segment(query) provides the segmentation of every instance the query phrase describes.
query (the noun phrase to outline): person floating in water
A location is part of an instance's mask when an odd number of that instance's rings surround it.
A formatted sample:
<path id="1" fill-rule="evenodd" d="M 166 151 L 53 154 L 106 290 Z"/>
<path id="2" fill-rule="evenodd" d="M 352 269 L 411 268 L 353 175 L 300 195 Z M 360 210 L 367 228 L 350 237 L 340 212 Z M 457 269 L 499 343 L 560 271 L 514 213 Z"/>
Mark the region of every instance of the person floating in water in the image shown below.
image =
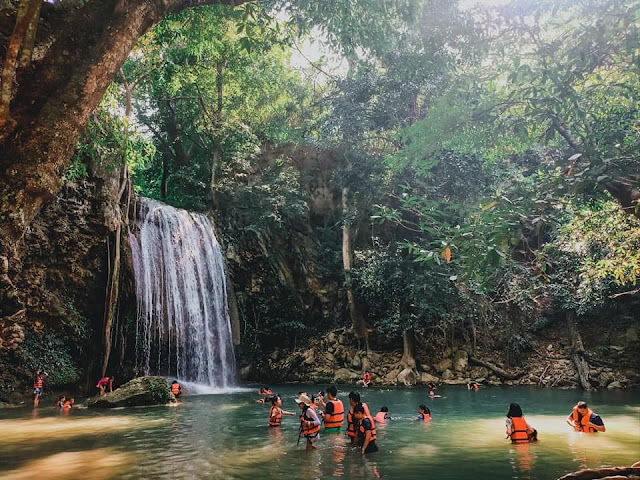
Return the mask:
<path id="1" fill-rule="evenodd" d="M 302 412 L 300 416 L 300 430 L 299 437 L 304 436 L 307 440 L 307 449 L 316 448 L 319 440 L 320 425 L 321 423 L 316 412 L 311 405 L 311 400 L 308 396 L 303 394 L 298 396 L 295 400 Z"/>
<path id="2" fill-rule="evenodd" d="M 513 443 L 528 443 L 537 440 L 538 431 L 529 425 L 524 418 L 522 410 L 518 403 L 511 403 L 508 411 L 506 415 L 506 438 L 510 438 Z"/>
<path id="3" fill-rule="evenodd" d="M 275 394 L 267 387 L 263 387 L 259 389 L 259 394 L 262 395 L 266 395 L 262 398 L 257 400 L 256 403 L 260 403 L 264 404 L 268 403 L 272 403 L 275 396 Z"/>
<path id="4" fill-rule="evenodd" d="M 66 396 L 63 395 L 59 396 L 56 406 L 58 408 L 64 408 L 65 401 L 65 397 Z"/>
<path id="5" fill-rule="evenodd" d="M 478 391 L 479 389 L 479 385 L 474 381 L 473 381 L 467 384 L 468 391 L 469 390 Z"/>
<path id="6" fill-rule="evenodd" d="M 96 385 L 99 390 L 99 396 L 103 396 L 105 393 L 107 385 L 108 385 L 109 389 L 109 393 L 113 391 L 113 386 L 114 378 L 112 375 L 111 377 L 107 376 L 102 378 L 101 378 Z"/>
<path id="7" fill-rule="evenodd" d="M 431 420 L 431 414 L 430 410 L 426 405 L 422 404 L 418 406 L 418 415 L 417 420 L 427 422 Z"/>
<path id="8" fill-rule="evenodd" d="M 270 407 L 269 418 L 268 423 L 270 427 L 280 427 L 283 415 L 295 416 L 296 414 L 293 412 L 284 411 L 281 407 L 282 405 L 282 401 L 280 395 L 274 394 L 272 401 L 272 406 Z"/>
<path id="9" fill-rule="evenodd" d="M 354 415 L 354 407 L 360 402 L 365 410 L 366 416 L 370 416 L 370 412 L 368 407 L 366 403 L 361 402 L 361 398 L 359 392 L 351 391 L 348 396 L 350 407 L 351 407 L 347 415 L 347 430 L 346 435 L 350 437 L 352 444 L 355 443 L 357 434 Z"/>
<path id="10" fill-rule="evenodd" d="M 324 427 L 324 431 L 327 433 L 338 433 L 343 425 L 345 409 L 342 401 L 337 398 L 337 387 L 333 385 L 326 390 L 328 400 L 324 403 L 325 409 L 323 417 Z"/>
<path id="11" fill-rule="evenodd" d="M 371 376 L 369 372 L 367 371 L 365 371 L 362 377 L 363 383 L 363 387 L 366 388 L 368 387 L 371 382 Z"/>
<path id="12" fill-rule="evenodd" d="M 601 417 L 593 412 L 584 401 L 579 401 L 567 418 L 566 422 L 576 431 L 580 432 L 589 433 L 605 432 L 606 430 L 605 426 Z"/>
<path id="13" fill-rule="evenodd" d="M 34 390 L 33 391 L 33 406 L 36 407 L 39 405 L 39 401 L 42 394 L 43 390 L 44 381 L 48 375 L 48 374 L 40 369 L 37 369 L 35 375 L 33 385 Z"/>
<path id="14" fill-rule="evenodd" d="M 385 423 L 386 420 L 391 419 L 390 415 L 388 413 L 388 407 L 386 406 L 382 406 L 380 410 L 380 412 L 378 412 L 374 418 L 375 423 Z"/>
<path id="15" fill-rule="evenodd" d="M 430 390 L 428 395 L 430 399 L 431 398 L 442 398 L 442 396 L 440 395 L 434 394 L 436 393 L 432 390 Z"/>
<path id="16" fill-rule="evenodd" d="M 435 390 L 437 389 L 437 385 L 435 383 L 431 382 L 430 381 L 427 385 L 427 387 L 431 390 Z"/>
<path id="17" fill-rule="evenodd" d="M 179 383 L 175 380 L 174 380 L 171 385 L 171 392 L 177 400 L 181 395 L 181 387 Z"/>
<path id="18" fill-rule="evenodd" d="M 265 395 L 269 396 L 273 395 L 273 392 L 267 387 L 263 387 L 259 389 L 259 394 L 261 395 Z"/>
<path id="19" fill-rule="evenodd" d="M 353 408 L 353 415 L 356 422 L 356 429 L 357 435 L 354 444 L 361 447 L 362 454 L 367 454 L 377 452 L 378 448 L 376 442 L 376 432 L 375 423 L 372 417 L 365 413 L 365 409 L 362 403 L 358 403 Z"/>

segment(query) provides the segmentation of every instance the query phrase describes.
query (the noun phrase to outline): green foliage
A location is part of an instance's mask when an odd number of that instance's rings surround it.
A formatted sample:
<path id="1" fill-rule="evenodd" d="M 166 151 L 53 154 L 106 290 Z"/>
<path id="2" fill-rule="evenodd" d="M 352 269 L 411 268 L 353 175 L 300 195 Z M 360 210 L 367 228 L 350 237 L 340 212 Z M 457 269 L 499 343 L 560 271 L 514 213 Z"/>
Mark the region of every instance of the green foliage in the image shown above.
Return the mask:
<path id="1" fill-rule="evenodd" d="M 35 372 L 38 368 L 45 371 L 49 374 L 46 380 L 46 386 L 50 388 L 62 387 L 79 383 L 81 373 L 80 369 L 74 360 L 68 346 L 70 343 L 67 339 L 48 333 L 40 335 L 30 332 L 26 332 L 24 341 L 21 345 L 21 352 L 25 367 Z"/>

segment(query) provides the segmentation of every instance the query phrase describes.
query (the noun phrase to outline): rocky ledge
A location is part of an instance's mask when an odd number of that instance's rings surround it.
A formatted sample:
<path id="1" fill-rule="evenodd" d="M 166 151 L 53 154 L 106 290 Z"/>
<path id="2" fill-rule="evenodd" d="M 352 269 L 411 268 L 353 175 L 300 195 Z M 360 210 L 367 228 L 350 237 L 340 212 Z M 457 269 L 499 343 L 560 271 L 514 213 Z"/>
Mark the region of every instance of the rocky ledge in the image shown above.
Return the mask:
<path id="1" fill-rule="evenodd" d="M 101 408 L 106 408 L 159 405 L 167 404 L 175 400 L 174 396 L 171 394 L 169 385 L 164 377 L 152 376 L 135 378 L 113 391 L 102 396 L 98 396 L 88 399 L 87 403 L 88 407 Z"/>

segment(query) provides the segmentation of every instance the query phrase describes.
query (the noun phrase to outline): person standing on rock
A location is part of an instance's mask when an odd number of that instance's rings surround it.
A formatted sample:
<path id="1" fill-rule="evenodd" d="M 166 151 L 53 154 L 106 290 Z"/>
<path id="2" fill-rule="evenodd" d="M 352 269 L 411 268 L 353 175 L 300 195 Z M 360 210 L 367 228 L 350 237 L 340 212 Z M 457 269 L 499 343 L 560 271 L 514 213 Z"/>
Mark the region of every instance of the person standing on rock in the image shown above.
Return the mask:
<path id="1" fill-rule="evenodd" d="M 33 406 L 36 407 L 39 405 L 39 401 L 43 391 L 43 387 L 44 381 L 48 374 L 40 369 L 38 369 L 35 375 L 33 385 L 34 390 L 33 391 Z"/>
<path id="2" fill-rule="evenodd" d="M 99 380 L 96 386 L 99 390 L 99 396 L 103 396 L 105 393 L 107 384 L 109 387 L 110 394 L 113 390 L 113 385 L 114 377 L 110 377 L 106 376 L 108 377 L 104 377 Z"/>
<path id="3" fill-rule="evenodd" d="M 337 398 L 337 387 L 333 385 L 326 390 L 328 400 L 325 404 L 325 409 L 323 418 L 324 422 L 324 431 L 327 433 L 339 433 L 344 421 L 344 406 L 342 401 Z"/>
<path id="4" fill-rule="evenodd" d="M 349 436 L 352 444 L 356 442 L 357 433 L 356 428 L 356 422 L 354 416 L 354 408 L 357 404 L 361 403 L 365 411 L 365 416 L 371 417 L 370 411 L 366 403 L 361 402 L 361 398 L 359 392 L 351 391 L 348 397 L 349 399 L 350 409 L 347 415 L 347 421 L 348 425 L 346 435 Z"/>
<path id="5" fill-rule="evenodd" d="M 579 401 L 567 418 L 566 423 L 573 427 L 575 431 L 589 433 L 605 432 L 606 430 L 605 426 L 600 416 L 594 413 L 588 406 L 586 402 Z"/>
<path id="6" fill-rule="evenodd" d="M 311 406 L 311 399 L 306 395 L 299 395 L 299 397 L 295 400 L 302 412 L 300 416 L 300 430 L 299 437 L 304 436 L 307 440 L 307 449 L 313 449 L 317 448 L 319 439 L 320 425 L 321 423 L 316 412 Z"/>

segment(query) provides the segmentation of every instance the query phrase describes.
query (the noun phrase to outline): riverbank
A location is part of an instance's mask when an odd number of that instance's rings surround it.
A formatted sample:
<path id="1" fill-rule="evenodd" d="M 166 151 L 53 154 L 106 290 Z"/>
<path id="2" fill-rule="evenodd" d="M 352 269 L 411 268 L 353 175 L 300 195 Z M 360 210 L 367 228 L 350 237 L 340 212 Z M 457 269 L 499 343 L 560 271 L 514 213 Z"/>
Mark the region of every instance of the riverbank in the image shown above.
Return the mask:
<path id="1" fill-rule="evenodd" d="M 408 386 L 434 383 L 450 385 L 465 385 L 472 382 L 488 386 L 517 385 L 567 389 L 578 388 L 577 372 L 573 362 L 571 349 L 561 337 L 550 335 L 532 341 L 527 353 L 518 366 L 510 366 L 501 360 L 502 351 L 491 345 L 473 347 L 467 344 L 439 349 L 418 349 L 415 356 L 415 365 L 406 362 L 401 350 L 383 351 L 372 348 L 368 353 L 349 328 L 332 330 L 320 338 L 314 338 L 303 347 L 293 350 L 277 349 L 257 362 L 243 364 L 239 370 L 241 379 L 260 383 L 289 382 L 304 382 L 320 384 L 361 384 L 362 372 L 370 371 L 373 386 Z M 609 389 L 640 388 L 640 372 L 634 368 L 614 363 L 600 353 L 586 351 L 590 365 L 589 378 L 593 389 Z M 618 355 L 627 353 L 623 347 L 611 347 L 612 352 Z"/>

